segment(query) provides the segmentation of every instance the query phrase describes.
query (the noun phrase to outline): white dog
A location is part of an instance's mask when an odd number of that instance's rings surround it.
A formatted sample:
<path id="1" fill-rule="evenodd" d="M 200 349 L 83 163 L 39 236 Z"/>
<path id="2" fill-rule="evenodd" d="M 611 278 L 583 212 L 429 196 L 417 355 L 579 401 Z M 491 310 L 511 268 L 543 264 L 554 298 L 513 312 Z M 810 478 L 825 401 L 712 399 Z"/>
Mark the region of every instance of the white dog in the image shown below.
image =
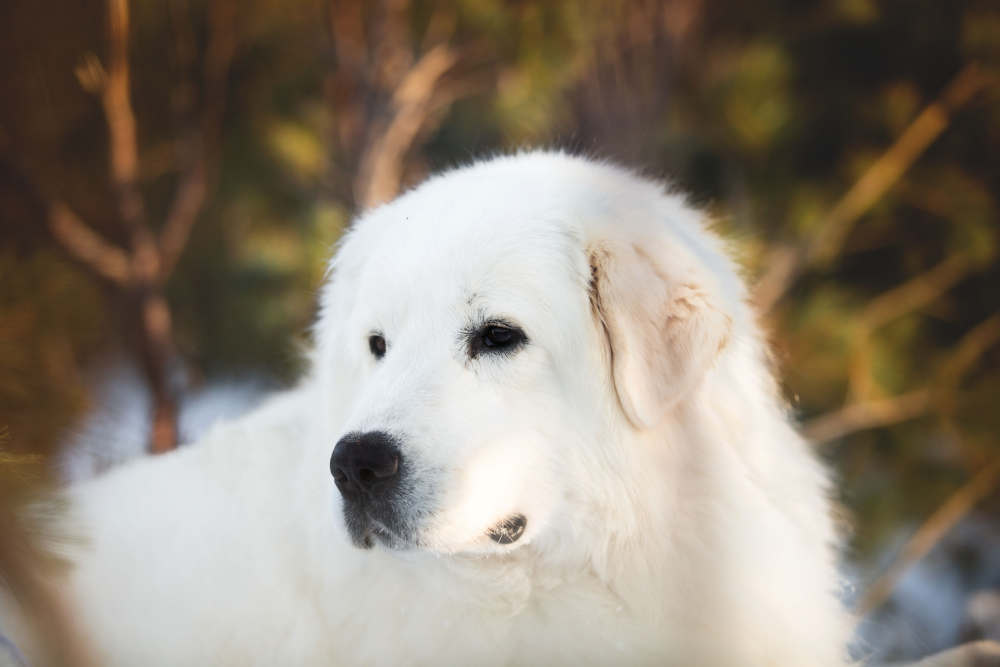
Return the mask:
<path id="1" fill-rule="evenodd" d="M 71 491 L 73 525 L 85 538 L 63 587 L 103 665 L 504 665 L 508 664 L 833 665 L 844 664 L 851 622 L 837 598 L 836 541 L 824 470 L 788 420 L 735 265 L 685 200 L 616 167 L 551 152 L 493 159 L 443 174 L 359 219 L 341 244 L 322 295 L 313 370 L 301 386 L 176 453 L 127 465 Z"/>

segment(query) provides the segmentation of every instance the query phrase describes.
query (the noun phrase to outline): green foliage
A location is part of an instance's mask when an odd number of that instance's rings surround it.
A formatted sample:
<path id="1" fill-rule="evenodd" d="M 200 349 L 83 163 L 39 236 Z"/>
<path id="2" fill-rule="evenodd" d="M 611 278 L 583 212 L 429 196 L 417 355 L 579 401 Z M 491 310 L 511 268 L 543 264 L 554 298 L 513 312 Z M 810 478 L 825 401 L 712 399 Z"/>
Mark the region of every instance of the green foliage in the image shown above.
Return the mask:
<path id="1" fill-rule="evenodd" d="M 678 182 L 721 217 L 754 277 L 767 272 L 775 244 L 806 244 L 820 232 L 827 213 L 972 58 L 993 78 L 1000 72 L 1000 8 L 986 1 L 766 0 L 756 3 L 415 1 L 406 6 L 403 53 L 419 57 L 432 28 L 462 54 L 468 92 L 436 110 L 405 155 L 404 186 L 433 169 L 468 160 L 479 154 L 537 143 L 617 158 Z M 207 375 L 255 371 L 290 380 L 301 367 L 296 346 L 314 315 L 314 298 L 331 248 L 354 214 L 358 152 L 375 117 L 351 117 L 353 98 L 334 95 L 338 64 L 329 27 L 330 8 L 315 0 L 255 0 L 238 5 L 236 57 L 229 75 L 218 179 L 168 288 L 180 354 L 193 369 Z M 949 118 L 946 130 L 854 226 L 832 264 L 807 269 L 768 318 L 788 394 L 803 418 L 829 413 L 848 401 L 891 396 L 933 383 L 965 335 L 1000 306 L 997 227 L 1000 178 L 1000 92 L 995 82 Z M 60 255 L 38 215 L 15 188 L 0 179 L 0 420 L 20 448 L 49 452 L 64 425 L 87 404 L 82 368 L 128 343 L 117 303 L 100 284 Z M 0 22 L 10 33 L 0 66 L 0 154 L 17 162 L 114 243 L 125 242 L 108 190 L 106 131 L 98 97 L 90 93 L 105 50 L 100 15 L 81 6 L 9 3 L 0 10 Z M 852 434 L 823 448 L 840 470 L 845 502 L 857 513 L 859 550 L 870 549 L 906 520 L 920 519 L 997 449 L 998 345 L 982 349 L 956 389 L 916 420 Z M 176 139 L 185 125 L 189 78 L 205 64 L 207 2 L 133 4 L 133 99 L 139 130 L 144 195 L 153 220 L 162 220 L 178 178 Z M 868 332 L 859 319 L 868 303 L 955 255 L 964 262 L 961 276 L 930 299 Z M 375 21 L 384 4 L 364 3 L 359 15 Z"/>

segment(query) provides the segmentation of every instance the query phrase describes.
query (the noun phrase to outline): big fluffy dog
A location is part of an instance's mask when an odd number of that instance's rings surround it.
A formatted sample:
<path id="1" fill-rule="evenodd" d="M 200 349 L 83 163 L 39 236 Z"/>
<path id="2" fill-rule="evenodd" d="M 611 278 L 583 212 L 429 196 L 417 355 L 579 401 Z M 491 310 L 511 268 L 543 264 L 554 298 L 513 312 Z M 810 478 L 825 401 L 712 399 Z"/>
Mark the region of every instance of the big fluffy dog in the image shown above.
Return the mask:
<path id="1" fill-rule="evenodd" d="M 844 663 L 850 623 L 837 598 L 836 544 L 825 472 L 788 419 L 739 276 L 724 248 L 682 198 L 617 167 L 551 152 L 493 159 L 445 173 L 360 218 L 338 248 L 321 301 L 312 371 L 299 387 L 173 454 L 137 462 L 71 490 L 68 527 L 83 536 L 71 555 L 76 564 L 60 585 L 103 665 L 665 664 L 680 665 L 834 665 Z"/>

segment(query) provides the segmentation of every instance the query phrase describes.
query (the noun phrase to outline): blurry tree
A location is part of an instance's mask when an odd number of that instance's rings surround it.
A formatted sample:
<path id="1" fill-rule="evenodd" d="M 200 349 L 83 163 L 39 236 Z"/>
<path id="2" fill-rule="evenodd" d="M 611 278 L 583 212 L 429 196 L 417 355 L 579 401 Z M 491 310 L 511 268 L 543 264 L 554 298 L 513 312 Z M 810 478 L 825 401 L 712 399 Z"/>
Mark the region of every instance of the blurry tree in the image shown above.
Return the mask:
<path id="1" fill-rule="evenodd" d="M 918 533 L 907 559 L 974 505 L 1000 517 L 993 470 L 1000 430 L 1000 264 L 997 260 L 1000 177 L 1000 7 L 988 0 L 760 0 L 749 4 L 696 0 L 600 0 L 588 3 L 485 0 L 246 0 L 174 0 L 132 4 L 129 58 L 97 60 L 104 33 L 96 8 L 66 3 L 59 13 L 25 1 L 0 6 L 0 23 L 10 35 L 0 42 L 0 230 L 0 416 L 17 448 L 46 452 L 87 401 L 89 382 L 85 369 L 110 349 L 142 340 L 139 312 L 163 296 L 172 305 L 174 344 L 193 377 L 252 371 L 292 379 L 300 366 L 287 342 L 306 329 L 330 248 L 356 211 L 383 201 L 431 171 L 493 151 L 544 144 L 621 160 L 655 176 L 668 176 L 710 210 L 744 259 L 772 337 L 788 397 L 823 454 L 838 467 L 845 504 L 854 512 L 858 557 L 872 555 L 912 523 L 943 516 Z M 80 85 L 110 97 L 105 86 L 124 61 L 139 131 L 115 133 L 116 106 L 98 105 Z M 145 234 L 169 257 L 141 283 L 124 290 L 113 276 L 131 275 Z M 84 221 L 92 234 L 77 234 L 76 263 L 65 262 L 67 220 Z M 136 160 L 115 162 L 115 148 L 133 143 Z M 141 199 L 139 224 L 127 203 Z"/>
<path id="2" fill-rule="evenodd" d="M 474 92 L 485 90 L 490 82 L 489 72 L 475 76 L 476 68 L 484 69 L 482 48 L 476 53 L 475 43 L 464 48 L 451 43 L 458 21 L 453 7 L 432 6 L 424 10 L 427 16 L 420 16 L 421 29 L 415 29 L 410 3 L 404 0 L 379 3 L 330 2 L 329 23 L 337 62 L 323 82 L 336 127 L 335 140 L 339 159 L 330 166 L 336 170 L 330 181 L 351 184 L 353 201 L 363 209 L 389 200 L 397 194 L 403 182 L 407 159 L 418 141 L 437 128 L 453 102 Z"/>
<path id="3" fill-rule="evenodd" d="M 233 51 L 233 4 L 227 0 L 213 0 L 209 10 L 210 35 L 205 57 L 203 110 L 199 124 L 185 132 L 177 145 L 179 173 L 175 197 L 157 234 L 149 223 L 140 182 L 139 146 L 131 96 L 131 75 L 129 61 L 130 18 L 127 0 L 107 0 L 108 55 L 104 66 L 93 54 L 86 54 L 75 72 L 82 88 L 100 97 L 107 127 L 110 188 L 115 203 L 116 220 L 126 240 L 123 246 L 110 241 L 83 220 L 59 195 L 49 194 L 50 185 L 37 185 L 10 160 L 4 166 L 10 183 L 35 206 L 55 244 L 84 269 L 124 296 L 126 317 L 135 337 L 140 359 L 153 399 L 153 418 L 149 447 L 155 454 L 175 447 L 177 438 L 177 403 L 169 376 L 174 351 L 171 318 L 163 287 L 174 269 L 204 203 L 217 156 L 226 75 Z M 179 115 L 190 116 L 189 100 L 179 101 Z M 188 58 L 192 44 L 181 44 L 177 52 Z"/>

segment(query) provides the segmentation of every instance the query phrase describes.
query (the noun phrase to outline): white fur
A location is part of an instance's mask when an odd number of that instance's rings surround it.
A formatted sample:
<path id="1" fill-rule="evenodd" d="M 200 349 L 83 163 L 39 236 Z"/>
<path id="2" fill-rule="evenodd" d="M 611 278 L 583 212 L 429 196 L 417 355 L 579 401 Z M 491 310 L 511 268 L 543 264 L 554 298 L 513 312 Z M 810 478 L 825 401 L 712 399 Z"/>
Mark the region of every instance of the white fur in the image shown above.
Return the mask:
<path id="1" fill-rule="evenodd" d="M 764 347 L 732 260 L 684 200 L 619 168 L 561 154 L 533 153 L 494 159 L 443 174 L 359 219 L 340 247 L 322 296 L 313 371 L 301 386 L 176 453 L 130 464 L 70 491 L 76 528 L 87 538 L 65 587 L 105 665 L 663 664 L 682 665 L 835 665 L 844 663 L 851 622 L 837 599 L 836 546 L 825 472 L 789 421 L 768 368 Z M 357 549 L 348 541 L 328 463 L 333 446 L 345 432 L 379 429 L 394 434 L 418 483 L 403 509 L 417 526 L 414 549 Z M 523 327 L 530 342 L 514 355 L 469 357 L 462 332 L 483 319 L 502 317 Z M 524 537 L 509 546 L 490 541 L 485 531 L 514 512 L 528 517 Z M 380 362 L 371 357 L 367 340 L 372 331 L 384 332 L 389 350 Z"/>

